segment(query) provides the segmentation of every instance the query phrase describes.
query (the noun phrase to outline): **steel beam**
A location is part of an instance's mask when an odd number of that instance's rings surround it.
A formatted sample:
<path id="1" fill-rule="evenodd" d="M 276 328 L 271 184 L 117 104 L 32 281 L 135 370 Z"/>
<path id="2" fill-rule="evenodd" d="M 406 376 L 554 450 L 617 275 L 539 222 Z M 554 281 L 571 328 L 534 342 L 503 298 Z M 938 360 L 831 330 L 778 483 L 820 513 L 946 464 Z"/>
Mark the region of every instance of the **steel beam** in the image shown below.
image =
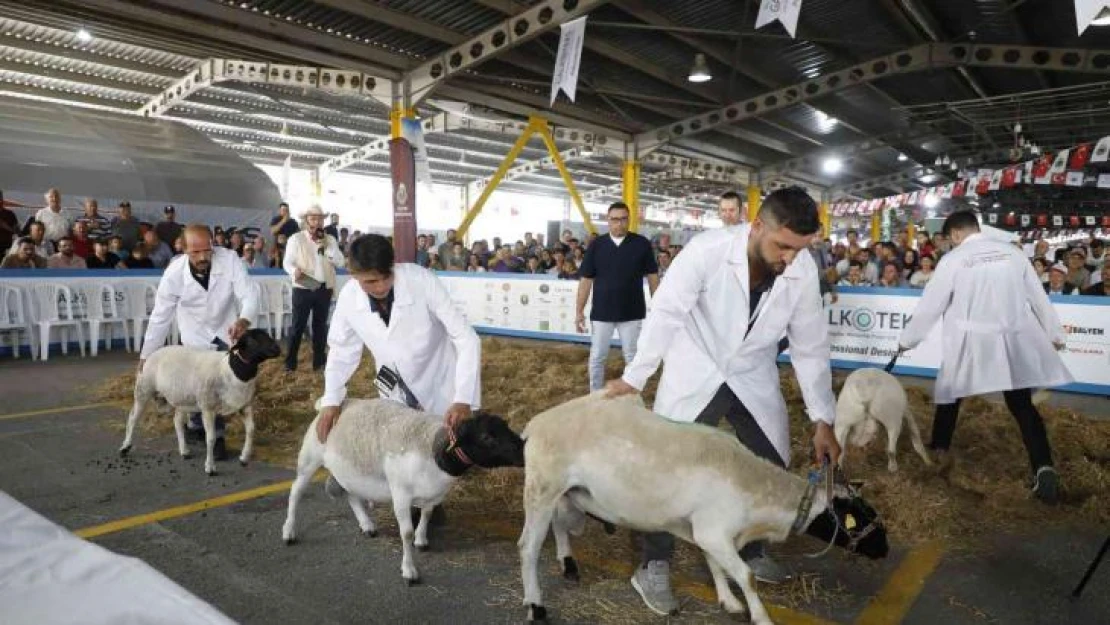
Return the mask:
<path id="1" fill-rule="evenodd" d="M 1026 46 L 957 44 L 925 44 L 873 59 L 815 79 L 802 82 L 737 102 L 723 108 L 694 116 L 636 135 L 636 143 L 641 150 L 651 149 L 672 140 L 690 136 L 797 104 L 851 87 L 893 75 L 905 74 L 930 69 L 964 66 L 1036 70 L 1046 70 L 1110 74 L 1110 51 Z"/>
<path id="2" fill-rule="evenodd" d="M 936 175 L 942 177 L 949 177 L 949 173 L 935 167 L 922 167 L 912 168 L 895 173 L 863 180 L 829 189 L 829 197 L 850 194 L 858 194 L 872 189 L 885 187 L 890 188 L 915 182 L 917 178 L 929 175 Z"/>
<path id="3" fill-rule="evenodd" d="M 410 84 L 413 105 L 429 95 L 433 89 L 452 76 L 578 17 L 607 2 L 607 0 L 545 0 L 536 5 L 427 61 L 405 75 L 405 80 Z"/>
<path id="4" fill-rule="evenodd" d="M 915 142 L 939 134 L 936 130 L 925 128 L 908 128 L 896 132 L 862 140 L 851 144 L 836 146 L 829 146 L 822 150 L 800 157 L 789 159 L 758 168 L 759 176 L 769 179 L 788 173 L 800 168 L 813 168 L 819 166 L 823 158 L 835 156 L 842 159 L 846 159 L 880 149 L 891 147 L 890 142 Z"/>

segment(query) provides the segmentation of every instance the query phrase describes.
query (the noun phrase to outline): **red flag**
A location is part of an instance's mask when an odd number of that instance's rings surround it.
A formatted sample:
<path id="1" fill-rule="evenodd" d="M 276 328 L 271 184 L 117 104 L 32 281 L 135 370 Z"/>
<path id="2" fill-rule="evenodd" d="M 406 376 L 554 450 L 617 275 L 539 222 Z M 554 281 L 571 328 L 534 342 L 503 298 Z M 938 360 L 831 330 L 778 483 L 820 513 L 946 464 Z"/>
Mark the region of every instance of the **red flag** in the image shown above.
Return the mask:
<path id="1" fill-rule="evenodd" d="M 1032 172 L 1033 182 L 1036 184 L 1049 184 L 1049 178 L 1048 174 L 1052 161 L 1049 154 L 1046 154 L 1039 159 L 1038 159 L 1033 163 Z"/>
<path id="2" fill-rule="evenodd" d="M 1109 228 L 1110 228 L 1110 215 L 1104 215 L 1102 218 L 1102 227 Z"/>
<path id="3" fill-rule="evenodd" d="M 956 182 L 953 188 L 952 195 L 953 198 L 964 197 L 966 194 L 968 183 L 966 179 L 962 179 Z"/>
<path id="4" fill-rule="evenodd" d="M 1069 159 L 1067 168 L 1071 170 L 1079 170 L 1085 167 L 1090 157 L 1091 147 L 1091 143 L 1082 143 L 1073 150 Z"/>
<path id="5" fill-rule="evenodd" d="M 1011 227 L 1016 225 L 1017 221 L 1017 216 L 1012 211 L 1005 216 L 1004 221 L 1005 225 Z"/>
<path id="6" fill-rule="evenodd" d="M 1069 217 L 1069 222 L 1070 226 L 1074 227 L 1078 227 L 1080 224 L 1080 219 L 1078 215 L 1073 215 Z"/>
<path id="7" fill-rule="evenodd" d="M 1015 186 L 1018 169 L 1015 167 L 1008 167 L 1003 171 L 1001 185 L 1002 188 L 1010 188 Z"/>
<path id="8" fill-rule="evenodd" d="M 1038 214 L 1036 217 L 1036 222 L 1037 226 L 1043 227 L 1047 225 L 1048 219 L 1047 214 Z"/>
<path id="9" fill-rule="evenodd" d="M 982 195 L 988 193 L 990 189 L 991 179 L 993 172 L 989 170 L 980 170 L 978 181 L 975 188 L 975 193 Z"/>

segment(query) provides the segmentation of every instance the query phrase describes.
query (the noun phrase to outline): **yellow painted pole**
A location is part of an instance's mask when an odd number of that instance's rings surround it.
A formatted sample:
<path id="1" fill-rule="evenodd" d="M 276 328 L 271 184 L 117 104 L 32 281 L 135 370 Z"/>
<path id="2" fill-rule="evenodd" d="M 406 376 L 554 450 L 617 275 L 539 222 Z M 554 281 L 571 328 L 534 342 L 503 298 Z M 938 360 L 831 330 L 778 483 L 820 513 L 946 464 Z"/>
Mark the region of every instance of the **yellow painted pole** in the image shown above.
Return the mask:
<path id="1" fill-rule="evenodd" d="M 637 233 L 640 220 L 639 190 L 640 176 L 640 162 L 635 160 L 628 160 L 623 162 L 622 175 L 622 199 L 629 208 L 629 230 Z"/>
<path id="2" fill-rule="evenodd" d="M 829 208 L 829 203 L 827 200 L 821 202 L 819 206 L 819 215 L 822 228 L 822 238 L 827 238 L 830 236 L 831 228 L 831 218 Z"/>
<path id="3" fill-rule="evenodd" d="M 749 223 L 753 222 L 759 210 L 761 203 L 761 191 L 759 185 L 751 182 L 747 188 L 748 202 L 748 221 Z"/>
<path id="4" fill-rule="evenodd" d="M 909 248 L 915 248 L 916 244 L 916 228 L 911 218 L 907 223 L 907 227 L 906 229 L 907 233 L 908 245 Z"/>
<path id="5" fill-rule="evenodd" d="M 870 239 L 872 245 L 876 244 L 881 239 L 881 209 L 873 214 L 871 218 Z"/>
<path id="6" fill-rule="evenodd" d="M 533 134 L 541 127 L 546 128 L 546 122 L 533 117 L 522 134 L 514 144 L 474 204 L 465 215 L 462 222 L 456 230 L 457 237 L 462 239 L 492 193 L 496 188 L 521 152 Z"/>
<path id="7" fill-rule="evenodd" d="M 551 157 L 555 164 L 570 195 L 572 200 L 578 209 L 583 219 L 585 227 L 590 234 L 596 234 L 596 229 L 585 208 L 581 198 L 566 167 L 565 163 L 560 155 L 554 139 L 545 121 L 537 130 L 546 146 Z"/>

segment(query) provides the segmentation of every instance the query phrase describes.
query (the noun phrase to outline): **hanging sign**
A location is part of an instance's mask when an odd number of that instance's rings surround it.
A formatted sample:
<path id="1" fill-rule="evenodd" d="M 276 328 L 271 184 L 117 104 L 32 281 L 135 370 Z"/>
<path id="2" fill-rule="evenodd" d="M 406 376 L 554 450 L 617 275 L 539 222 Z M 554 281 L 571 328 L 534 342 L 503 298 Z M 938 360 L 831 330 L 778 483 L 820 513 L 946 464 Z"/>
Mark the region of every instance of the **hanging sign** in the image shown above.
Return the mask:
<path id="1" fill-rule="evenodd" d="M 422 123 L 419 119 L 406 117 L 402 121 L 402 135 L 409 143 L 412 151 L 415 167 L 416 181 L 431 187 L 433 183 L 430 171 L 427 149 L 425 143 Z"/>
<path id="2" fill-rule="evenodd" d="M 1084 32 L 1097 17 L 1102 9 L 1106 8 L 1110 8 L 1110 1 L 1106 0 L 1075 0 L 1074 4 L 1078 34 L 1082 35 Z"/>
<path id="3" fill-rule="evenodd" d="M 802 0 L 762 0 L 755 25 L 757 29 L 774 21 L 779 21 L 791 36 L 795 37 L 796 30 L 802 3 Z"/>
<path id="4" fill-rule="evenodd" d="M 550 105 L 553 106 L 560 89 L 566 94 L 570 101 L 574 103 L 587 16 L 582 17 L 562 24 L 559 45 L 552 79 Z"/>

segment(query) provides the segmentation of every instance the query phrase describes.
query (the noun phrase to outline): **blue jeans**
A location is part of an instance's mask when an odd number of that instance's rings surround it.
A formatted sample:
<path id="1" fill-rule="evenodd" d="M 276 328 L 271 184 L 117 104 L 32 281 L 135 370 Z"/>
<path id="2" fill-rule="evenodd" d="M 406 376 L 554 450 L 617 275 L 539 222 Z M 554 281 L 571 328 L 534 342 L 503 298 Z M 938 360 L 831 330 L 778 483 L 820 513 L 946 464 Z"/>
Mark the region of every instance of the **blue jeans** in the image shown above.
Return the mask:
<path id="1" fill-rule="evenodd" d="M 643 319 L 621 322 L 591 321 L 591 346 L 588 364 L 590 391 L 600 390 L 605 385 L 605 367 L 609 352 L 611 339 L 615 330 L 619 336 L 625 364 L 631 363 L 635 356 L 637 343 L 643 323 Z"/>

